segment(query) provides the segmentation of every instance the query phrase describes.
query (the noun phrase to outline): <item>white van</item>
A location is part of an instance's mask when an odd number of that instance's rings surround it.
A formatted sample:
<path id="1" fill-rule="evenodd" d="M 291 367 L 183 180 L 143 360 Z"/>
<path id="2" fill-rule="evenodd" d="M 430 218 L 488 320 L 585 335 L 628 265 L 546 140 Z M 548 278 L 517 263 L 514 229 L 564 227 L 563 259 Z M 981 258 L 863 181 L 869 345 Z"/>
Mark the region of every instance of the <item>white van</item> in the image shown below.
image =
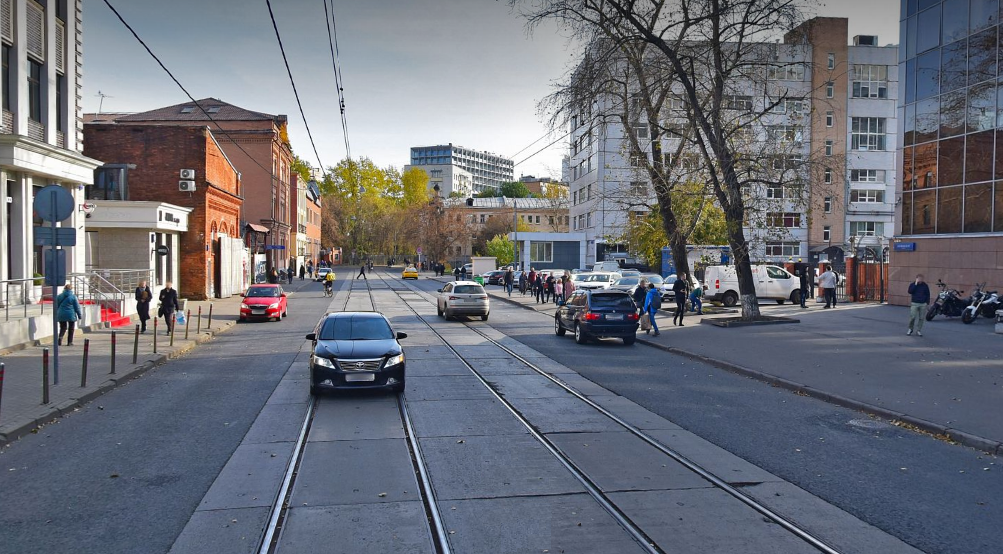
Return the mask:
<path id="1" fill-rule="evenodd" d="M 591 269 L 591 272 L 604 272 L 615 273 L 620 274 L 622 270 L 618 262 L 614 261 L 605 261 L 601 262 L 597 262 Z"/>
<path id="2" fill-rule="evenodd" d="M 783 268 L 775 265 L 753 265 L 752 269 L 757 298 L 775 299 L 779 305 L 788 300 L 796 304 L 800 302 L 800 280 Z M 709 266 L 705 269 L 704 282 L 705 287 L 704 292 L 707 300 L 718 301 L 729 307 L 736 305 L 739 300 L 739 290 L 736 270 L 734 266 Z"/>

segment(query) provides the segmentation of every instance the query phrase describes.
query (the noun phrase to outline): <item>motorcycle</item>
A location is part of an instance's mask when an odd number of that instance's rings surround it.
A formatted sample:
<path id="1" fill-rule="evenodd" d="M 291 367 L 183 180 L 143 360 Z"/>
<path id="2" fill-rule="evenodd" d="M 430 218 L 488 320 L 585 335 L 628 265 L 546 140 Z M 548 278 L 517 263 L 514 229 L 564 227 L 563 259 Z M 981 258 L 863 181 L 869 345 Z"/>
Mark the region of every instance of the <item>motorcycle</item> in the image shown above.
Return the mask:
<path id="1" fill-rule="evenodd" d="M 926 321 L 930 321 L 939 314 L 949 317 L 955 317 L 962 316 L 965 309 L 970 303 L 960 295 L 964 292 L 954 289 L 949 289 L 945 283 L 938 279 L 937 286 L 941 289 L 934 303 L 929 307 L 925 317 Z"/>
<path id="2" fill-rule="evenodd" d="M 962 321 L 966 324 L 973 323 L 978 316 L 990 318 L 994 317 L 996 311 L 1000 305 L 1000 300 L 997 291 L 985 291 L 986 282 L 976 285 L 976 289 L 971 298 L 971 303 L 967 306 L 962 314 Z"/>

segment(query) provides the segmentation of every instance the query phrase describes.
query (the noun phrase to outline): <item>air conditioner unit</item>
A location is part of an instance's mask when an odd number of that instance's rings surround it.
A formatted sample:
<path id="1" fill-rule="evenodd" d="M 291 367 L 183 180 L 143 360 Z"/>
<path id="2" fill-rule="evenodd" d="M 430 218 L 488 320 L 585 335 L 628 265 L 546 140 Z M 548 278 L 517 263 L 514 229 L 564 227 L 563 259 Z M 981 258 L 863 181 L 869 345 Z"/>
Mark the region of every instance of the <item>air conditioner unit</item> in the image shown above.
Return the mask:
<path id="1" fill-rule="evenodd" d="M 180 169 L 180 178 L 187 180 L 193 180 L 195 177 L 195 169 Z"/>
<path id="2" fill-rule="evenodd" d="M 191 180 L 183 180 L 179 182 L 179 190 L 187 192 L 194 192 L 196 189 L 196 185 L 195 181 Z"/>

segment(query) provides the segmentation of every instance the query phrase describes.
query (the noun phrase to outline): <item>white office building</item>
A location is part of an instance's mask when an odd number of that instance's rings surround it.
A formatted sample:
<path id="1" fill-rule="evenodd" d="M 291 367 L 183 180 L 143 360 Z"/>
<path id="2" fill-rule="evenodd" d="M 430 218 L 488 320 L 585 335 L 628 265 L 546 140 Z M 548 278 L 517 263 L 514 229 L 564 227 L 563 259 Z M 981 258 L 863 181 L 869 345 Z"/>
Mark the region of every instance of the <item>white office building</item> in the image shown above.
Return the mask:
<path id="1" fill-rule="evenodd" d="M 430 174 L 431 179 L 440 179 L 440 194 L 447 196 L 454 191 L 463 192 L 459 188 L 453 189 L 454 183 L 461 187 L 464 176 L 469 175 L 471 191 L 475 193 L 490 189 L 498 189 L 502 183 L 514 181 L 514 162 L 497 154 L 470 149 L 450 144 L 444 145 L 411 147 L 411 166 L 420 167 Z M 433 175 L 433 171 L 440 172 Z"/>

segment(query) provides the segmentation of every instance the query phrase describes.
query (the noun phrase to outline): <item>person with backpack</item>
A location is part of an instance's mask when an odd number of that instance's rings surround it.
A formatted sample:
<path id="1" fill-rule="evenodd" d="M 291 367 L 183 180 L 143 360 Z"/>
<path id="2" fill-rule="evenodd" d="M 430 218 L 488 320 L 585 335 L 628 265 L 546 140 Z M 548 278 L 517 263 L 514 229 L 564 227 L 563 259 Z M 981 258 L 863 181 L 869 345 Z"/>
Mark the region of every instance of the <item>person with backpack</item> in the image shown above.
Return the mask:
<path id="1" fill-rule="evenodd" d="M 648 283 L 648 292 L 647 292 L 644 303 L 644 310 L 648 315 L 650 324 L 654 332 L 653 335 L 656 336 L 660 335 L 656 322 L 656 315 L 661 306 L 661 297 L 660 293 L 655 287 L 654 283 Z"/>

